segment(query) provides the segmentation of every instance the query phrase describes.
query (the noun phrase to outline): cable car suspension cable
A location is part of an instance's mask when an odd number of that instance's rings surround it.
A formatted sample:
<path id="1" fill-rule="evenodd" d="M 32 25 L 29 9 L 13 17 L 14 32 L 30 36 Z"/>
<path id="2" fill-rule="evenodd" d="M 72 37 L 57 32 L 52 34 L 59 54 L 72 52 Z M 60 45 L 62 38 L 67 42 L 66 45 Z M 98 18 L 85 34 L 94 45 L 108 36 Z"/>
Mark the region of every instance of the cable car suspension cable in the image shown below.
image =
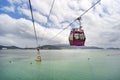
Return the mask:
<path id="1" fill-rule="evenodd" d="M 86 13 L 91 9 L 97 4 L 102 0 L 100 0 L 98 1 L 88 9 L 77 18 L 67 26 L 64 28 L 54 36 L 50 39 L 52 39 L 56 37 L 57 36 L 66 29 L 71 25 L 77 20 L 80 20 L 83 15 L 85 15 L 85 13 Z"/>
<path id="2" fill-rule="evenodd" d="M 35 38 L 37 47 L 39 46 L 37 34 L 34 21 L 33 13 L 32 8 L 31 1 L 29 0 L 30 12 L 31 10 L 32 21 L 34 29 Z"/>
<path id="3" fill-rule="evenodd" d="M 47 27 L 48 22 L 53 8 L 55 1 L 56 0 L 53 0 L 52 3 L 50 10 L 48 15 L 47 20 L 45 24 L 46 27 Z M 46 34 L 46 28 L 45 29 L 44 27 L 44 32 L 43 36 Z M 42 44 L 44 40 L 44 38 L 42 38 L 41 41 Z M 48 28 L 49 28 L 49 27 L 48 26 Z"/>
<path id="4" fill-rule="evenodd" d="M 91 9 L 97 4 L 102 0 L 97 1 L 95 4 L 94 4 L 87 10 L 82 14 L 77 18 L 80 18 L 81 17 Z"/>
<path id="5" fill-rule="evenodd" d="M 55 0 L 53 0 L 50 11 L 48 16 L 47 19 L 46 26 L 48 22 L 50 17 L 51 11 L 52 13 L 53 6 L 55 2 Z"/>

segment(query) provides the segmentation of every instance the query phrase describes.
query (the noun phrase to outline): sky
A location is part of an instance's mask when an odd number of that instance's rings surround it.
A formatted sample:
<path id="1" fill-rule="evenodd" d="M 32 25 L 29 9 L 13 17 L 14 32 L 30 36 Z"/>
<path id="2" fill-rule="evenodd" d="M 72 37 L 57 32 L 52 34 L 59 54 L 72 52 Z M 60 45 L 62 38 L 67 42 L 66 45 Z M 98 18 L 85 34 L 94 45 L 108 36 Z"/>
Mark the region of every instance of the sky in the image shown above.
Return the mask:
<path id="1" fill-rule="evenodd" d="M 60 34 L 58 36 L 54 37 L 55 35 L 68 25 L 75 19 L 81 15 L 83 13 L 96 2 L 99 0 L 55 0 L 48 22 L 47 21 L 48 16 L 50 11 L 53 0 L 31 0 L 31 1 L 35 23 L 36 30 L 38 38 L 39 44 L 40 45 L 66 44 L 69 45 L 69 39 L 68 41 L 69 34 L 72 28 L 79 27 L 79 26 L 78 22 L 76 22 L 71 26 L 70 26 Z M 86 37 L 86 38 L 85 46 L 90 46 L 105 47 L 115 47 L 120 48 L 120 0 L 100 0 L 102 1 L 98 4 L 83 16 L 82 15 L 82 19 L 81 23 L 83 27 Z M 33 47 L 37 46 L 36 43 L 34 34 L 34 30 L 31 19 L 31 15 L 29 5 L 29 0 L 0 0 L 0 45 L 14 46 L 23 47 Z"/>

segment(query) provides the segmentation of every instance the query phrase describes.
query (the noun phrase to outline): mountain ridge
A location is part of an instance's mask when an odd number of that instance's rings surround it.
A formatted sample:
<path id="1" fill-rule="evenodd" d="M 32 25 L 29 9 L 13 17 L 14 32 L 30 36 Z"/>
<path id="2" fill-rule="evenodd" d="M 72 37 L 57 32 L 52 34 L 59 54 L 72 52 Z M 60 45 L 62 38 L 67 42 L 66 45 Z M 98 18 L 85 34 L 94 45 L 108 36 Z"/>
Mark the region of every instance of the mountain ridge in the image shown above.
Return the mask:
<path id="1" fill-rule="evenodd" d="M 115 47 L 105 48 L 93 46 L 76 46 L 64 45 L 65 44 L 61 45 L 57 44 L 58 45 L 45 45 L 37 47 L 38 48 L 43 49 L 43 50 L 46 49 L 50 50 L 53 49 L 59 49 L 57 50 L 64 49 L 110 49 L 119 50 L 120 48 L 113 48 Z M 36 49 L 36 48 L 32 48 L 30 47 L 26 48 L 22 48 L 14 46 L 6 46 L 0 45 L 0 49 Z"/>

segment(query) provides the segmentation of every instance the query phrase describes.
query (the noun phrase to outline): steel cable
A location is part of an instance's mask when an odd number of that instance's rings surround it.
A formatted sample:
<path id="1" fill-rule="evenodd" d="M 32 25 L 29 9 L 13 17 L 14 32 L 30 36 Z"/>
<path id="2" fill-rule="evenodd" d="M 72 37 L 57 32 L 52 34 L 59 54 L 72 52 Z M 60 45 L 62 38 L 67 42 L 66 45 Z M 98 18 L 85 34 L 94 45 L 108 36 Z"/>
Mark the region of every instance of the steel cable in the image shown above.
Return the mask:
<path id="1" fill-rule="evenodd" d="M 97 4 L 102 0 L 100 0 L 98 1 L 88 9 L 77 18 L 67 26 L 64 28 L 59 32 L 50 39 L 52 39 L 56 37 L 57 36 L 66 29 L 73 24 L 76 20 L 80 19 L 84 14 L 85 16 L 85 12 L 86 13 L 91 9 Z"/>
<path id="2" fill-rule="evenodd" d="M 33 14 L 32 8 L 31 1 L 29 0 L 30 12 L 31 10 L 32 21 L 34 29 L 35 38 L 37 47 L 39 46 L 37 34 L 35 24 Z"/>

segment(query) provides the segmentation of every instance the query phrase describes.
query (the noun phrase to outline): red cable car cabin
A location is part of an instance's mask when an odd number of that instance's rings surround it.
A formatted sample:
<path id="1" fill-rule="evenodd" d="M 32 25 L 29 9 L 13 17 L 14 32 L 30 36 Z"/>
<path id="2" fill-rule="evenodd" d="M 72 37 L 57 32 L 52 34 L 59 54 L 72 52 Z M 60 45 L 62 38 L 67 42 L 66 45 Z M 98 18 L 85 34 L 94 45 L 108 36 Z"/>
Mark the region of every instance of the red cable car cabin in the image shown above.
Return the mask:
<path id="1" fill-rule="evenodd" d="M 73 28 L 70 33 L 69 38 L 69 42 L 71 46 L 84 46 L 86 38 L 84 32 L 85 31 L 80 28 Z"/>

